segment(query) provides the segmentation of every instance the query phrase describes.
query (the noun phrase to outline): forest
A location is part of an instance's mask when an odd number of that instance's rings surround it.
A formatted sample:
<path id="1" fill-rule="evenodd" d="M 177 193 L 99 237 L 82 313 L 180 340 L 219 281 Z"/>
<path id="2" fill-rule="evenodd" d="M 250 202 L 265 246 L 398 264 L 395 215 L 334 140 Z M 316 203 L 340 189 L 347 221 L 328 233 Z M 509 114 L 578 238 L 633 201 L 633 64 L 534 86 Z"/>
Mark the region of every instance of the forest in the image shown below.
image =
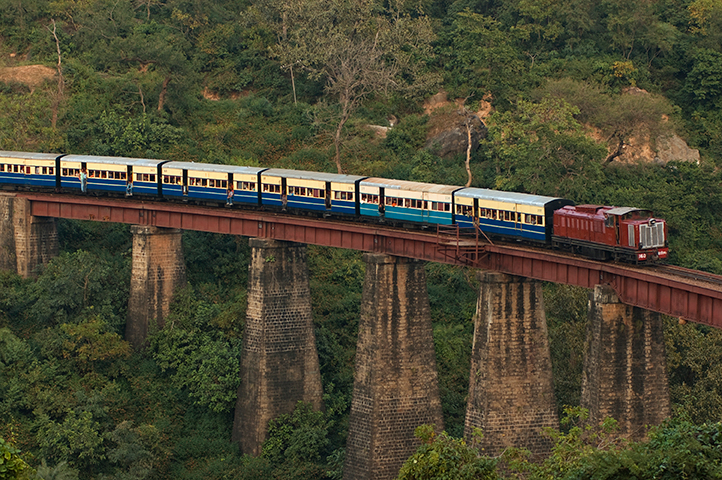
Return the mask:
<path id="1" fill-rule="evenodd" d="M 722 0 L 415 0 L 0 0 L 0 150 L 122 156 L 337 172 L 427 182 L 482 187 L 564 197 L 576 202 L 649 208 L 669 223 L 671 263 L 722 275 Z M 58 221 L 61 253 L 32 279 L 0 271 L 0 479 L 128 480 L 153 479 L 342 479 L 364 265 L 359 252 L 308 246 L 314 321 L 324 392 L 324 411 L 316 412 L 303 404 L 272 422 L 260 456 L 242 455 L 230 437 L 239 372 L 250 250 L 247 239 L 188 231 L 182 234 L 188 284 L 176 293 L 170 317 L 152 332 L 147 349 L 135 353 L 123 339 L 129 291 L 131 236 L 126 225 Z M 556 444 L 549 459 L 535 464 L 518 448 L 494 458 L 482 456 L 462 439 L 476 299 L 479 289 L 473 270 L 437 264 L 426 265 L 445 431 L 418 426 L 419 450 L 401 469 L 399 479 L 592 478 L 722 478 L 722 331 L 665 318 L 665 339 L 673 418 L 650 431 L 647 442 L 630 442 L 615 436 L 614 418 L 593 426 L 579 407 L 588 291 L 561 285 L 543 286 L 561 429 L 547 432 Z M 483 109 L 487 133 L 474 151 L 441 157 L 425 146 L 430 133 L 449 117 L 467 119 Z M 623 162 L 623 153 L 642 137 L 653 147 L 673 134 L 700 152 L 700 162 Z M 424 102 L 442 90 L 453 101 L 439 114 L 426 112 Z M 388 127 L 383 139 L 369 125 Z"/>

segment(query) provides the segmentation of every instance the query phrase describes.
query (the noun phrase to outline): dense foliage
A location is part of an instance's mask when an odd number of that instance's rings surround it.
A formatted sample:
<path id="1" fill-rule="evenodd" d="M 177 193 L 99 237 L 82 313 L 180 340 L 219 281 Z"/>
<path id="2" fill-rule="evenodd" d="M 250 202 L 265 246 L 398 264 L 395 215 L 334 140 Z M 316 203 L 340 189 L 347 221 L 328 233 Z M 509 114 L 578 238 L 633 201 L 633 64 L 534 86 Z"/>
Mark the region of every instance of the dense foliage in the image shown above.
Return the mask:
<path id="1" fill-rule="evenodd" d="M 442 88 L 472 111 L 489 103 L 488 134 L 470 160 L 474 186 L 569 197 L 577 202 L 649 207 L 668 220 L 673 263 L 722 274 L 722 5 L 721 0 L 645 1 L 428 0 L 419 2 L 311 0 L 84 1 L 0 0 L 0 149 L 128 156 L 331 171 L 461 185 L 467 180 L 462 157 L 441 158 L 423 148 L 428 134 L 456 112 L 455 105 L 442 117 L 426 114 L 422 101 Z M 31 281 L 0 271 L 0 478 L 88 479 L 341 478 L 353 380 L 353 367 L 364 265 L 358 252 L 309 247 L 313 309 L 326 409 L 316 413 L 303 404 L 271 423 L 268 440 L 258 458 L 243 457 L 229 440 L 243 334 L 249 249 L 244 239 L 193 232 L 183 234 L 189 285 L 179 292 L 166 326 L 154 330 L 144 353 L 133 353 L 123 338 L 130 270 L 130 235 L 126 226 L 60 222 L 61 254 Z M 721 331 L 665 322 L 671 392 L 676 419 L 654 431 L 647 443 L 618 444 L 611 422 L 600 427 L 571 423 L 551 434 L 558 446 L 545 464 L 531 465 L 519 451 L 500 459 L 480 458 L 462 439 L 477 286 L 473 271 L 441 265 L 426 266 L 446 434 L 420 429 L 420 450 L 404 468 L 401 478 L 445 478 L 437 472 L 458 466 L 458 478 L 492 478 L 506 474 L 529 478 L 718 478 L 722 408 Z M 583 290 L 550 284 L 544 289 L 559 411 L 579 403 L 587 295 Z M 652 141 L 676 132 L 701 152 L 701 163 L 621 165 L 618 154 L 638 138 Z M 45 80 L 9 68 L 40 64 L 63 74 Z M 388 125 L 398 121 L 382 140 L 367 125 Z M 627 95 L 630 86 L 646 90 L 646 95 Z M 578 423 L 583 413 L 569 410 Z"/>

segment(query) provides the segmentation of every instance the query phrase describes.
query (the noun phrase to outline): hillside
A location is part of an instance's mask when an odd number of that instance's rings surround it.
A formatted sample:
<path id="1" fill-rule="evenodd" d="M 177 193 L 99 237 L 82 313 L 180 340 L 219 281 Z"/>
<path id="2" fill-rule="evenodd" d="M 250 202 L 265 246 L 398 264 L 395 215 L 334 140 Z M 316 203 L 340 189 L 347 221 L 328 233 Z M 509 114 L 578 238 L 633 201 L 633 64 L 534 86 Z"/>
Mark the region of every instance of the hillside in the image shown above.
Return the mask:
<path id="1" fill-rule="evenodd" d="M 495 0 L 403 2 L 304 0 L 296 2 L 143 0 L 134 2 L 94 1 L 5 2 L 0 10 L 0 150 L 77 153 L 305 169 L 460 185 L 467 183 L 466 128 L 473 126 L 475 147 L 468 158 L 473 186 L 566 197 L 576 202 L 649 208 L 668 221 L 672 263 L 722 274 L 722 4 L 719 0 L 624 2 Z M 278 422 L 261 457 L 241 456 L 230 438 L 242 340 L 250 250 L 245 239 L 191 232 L 183 233 L 189 287 L 177 293 L 170 326 L 154 333 L 147 351 L 133 354 L 122 337 L 127 309 L 131 239 L 127 226 L 60 222 L 61 254 L 33 281 L 0 271 L 0 435 L 0 449 L 20 455 L 45 479 L 339 479 L 343 465 L 364 265 L 356 252 L 308 247 L 313 311 L 326 407 L 320 414 L 303 408 Z M 626 447 L 612 441 L 606 454 L 581 461 L 558 457 L 561 466 L 591 468 L 600 479 L 610 465 L 661 465 L 668 455 L 697 451 L 687 440 L 715 436 L 713 424 L 722 420 L 722 333 L 665 319 L 667 359 L 675 422 L 647 446 Z M 433 264 L 426 265 L 445 427 L 451 436 L 462 436 L 478 284 L 472 271 Z M 545 295 L 558 409 L 579 404 L 587 299 L 585 290 L 546 284 Z M 589 451 L 568 424 L 559 440 L 576 453 Z M 677 463 L 696 466 L 718 450 L 712 448 Z M 451 131 L 450 148 L 441 151 L 435 138 Z M 428 448 L 460 446 L 439 436 Z M 525 478 L 549 478 L 539 470 Z"/>

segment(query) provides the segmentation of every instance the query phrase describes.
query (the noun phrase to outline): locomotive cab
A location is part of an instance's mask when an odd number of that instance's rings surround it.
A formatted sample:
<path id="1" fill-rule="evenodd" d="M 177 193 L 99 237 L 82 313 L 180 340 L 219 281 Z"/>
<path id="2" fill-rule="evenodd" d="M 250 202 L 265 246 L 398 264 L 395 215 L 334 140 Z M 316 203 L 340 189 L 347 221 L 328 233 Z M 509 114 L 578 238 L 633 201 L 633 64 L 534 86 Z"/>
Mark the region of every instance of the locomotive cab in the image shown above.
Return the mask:
<path id="1" fill-rule="evenodd" d="M 666 224 L 663 220 L 654 218 L 651 210 L 623 207 L 612 209 L 604 213 L 615 222 L 617 243 L 622 248 L 634 250 L 634 258 L 629 258 L 637 263 L 644 263 L 668 259 L 668 245 Z"/>

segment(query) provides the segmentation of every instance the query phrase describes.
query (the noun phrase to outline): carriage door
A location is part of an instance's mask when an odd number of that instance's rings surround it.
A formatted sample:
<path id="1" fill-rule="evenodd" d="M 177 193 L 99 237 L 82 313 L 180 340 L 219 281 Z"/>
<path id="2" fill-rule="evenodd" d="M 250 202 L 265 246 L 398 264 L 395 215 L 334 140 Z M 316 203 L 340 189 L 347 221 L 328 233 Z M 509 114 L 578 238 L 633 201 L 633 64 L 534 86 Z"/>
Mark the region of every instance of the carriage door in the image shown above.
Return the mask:
<path id="1" fill-rule="evenodd" d="M 189 192 L 188 185 L 188 173 L 187 169 L 184 168 L 182 171 L 182 195 L 187 196 Z"/>
<path id="2" fill-rule="evenodd" d="M 325 191 L 325 208 L 330 211 L 332 204 L 332 198 L 331 182 L 326 182 Z"/>
<path id="3" fill-rule="evenodd" d="M 284 176 L 281 179 L 281 186 L 280 197 L 283 209 L 284 208 L 285 209 L 288 203 L 287 184 L 287 180 Z"/>
<path id="4" fill-rule="evenodd" d="M 479 202 L 478 198 L 474 198 L 473 201 L 473 205 L 472 216 L 474 225 L 477 227 L 479 226 Z"/>
<path id="5" fill-rule="evenodd" d="M 429 203 L 429 199 L 428 192 L 423 192 L 422 197 L 420 201 L 421 202 L 420 206 L 417 202 L 417 208 L 421 211 L 422 221 L 424 222 L 428 222 L 430 217 L 430 212 L 428 209 Z M 453 211 L 452 213 L 452 219 L 453 217 Z"/>
<path id="6" fill-rule="evenodd" d="M 515 226 L 515 230 L 520 232 L 522 229 L 523 224 L 522 221 L 522 214 L 518 212 L 518 204 L 514 205 Z"/>
<path id="7" fill-rule="evenodd" d="M 385 188 L 380 186 L 379 191 L 379 204 L 378 209 L 381 216 L 383 216 L 385 211 Z"/>

